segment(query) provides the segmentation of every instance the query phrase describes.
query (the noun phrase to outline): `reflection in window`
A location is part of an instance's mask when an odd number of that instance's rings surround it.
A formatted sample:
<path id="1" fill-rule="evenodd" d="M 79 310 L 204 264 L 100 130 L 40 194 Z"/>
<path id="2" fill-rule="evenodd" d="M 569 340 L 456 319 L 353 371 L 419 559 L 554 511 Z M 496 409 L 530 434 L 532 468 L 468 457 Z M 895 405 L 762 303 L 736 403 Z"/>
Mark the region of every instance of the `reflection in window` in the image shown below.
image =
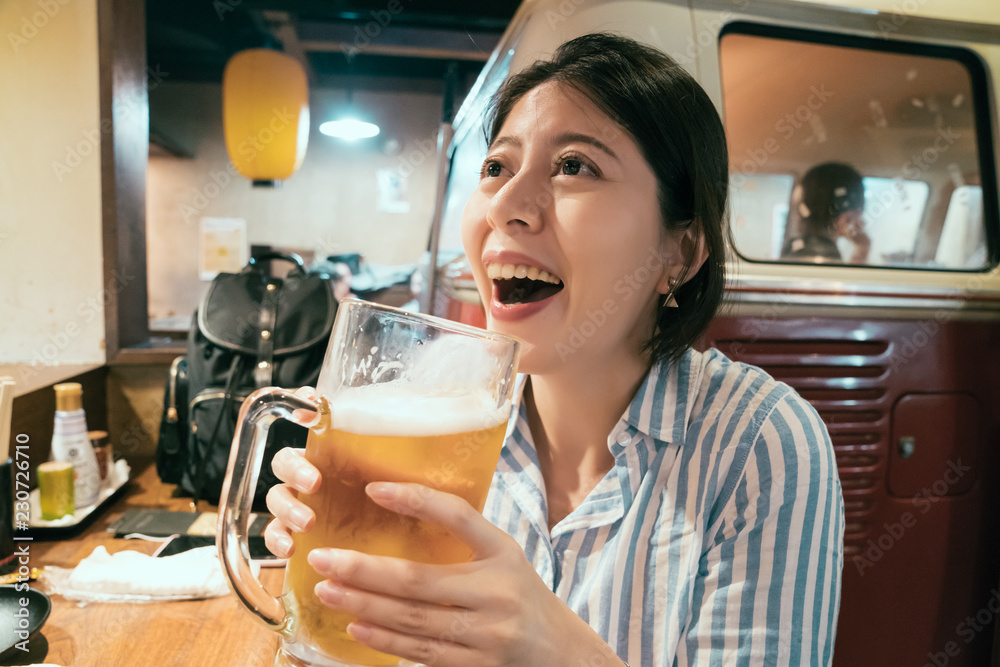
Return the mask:
<path id="1" fill-rule="evenodd" d="M 728 27 L 721 38 L 720 57 L 725 118 L 730 145 L 733 237 L 740 255 L 753 260 L 811 262 L 981 271 L 987 264 L 979 149 L 988 149 L 987 142 L 977 141 L 974 95 L 981 95 L 982 69 L 966 51 L 851 38 L 850 47 L 832 43 L 840 37 L 803 31 L 792 32 L 737 23 Z M 852 175 L 848 180 L 825 180 L 825 197 L 809 197 L 810 171 L 832 163 Z M 811 208 L 802 202 L 824 202 Z"/>

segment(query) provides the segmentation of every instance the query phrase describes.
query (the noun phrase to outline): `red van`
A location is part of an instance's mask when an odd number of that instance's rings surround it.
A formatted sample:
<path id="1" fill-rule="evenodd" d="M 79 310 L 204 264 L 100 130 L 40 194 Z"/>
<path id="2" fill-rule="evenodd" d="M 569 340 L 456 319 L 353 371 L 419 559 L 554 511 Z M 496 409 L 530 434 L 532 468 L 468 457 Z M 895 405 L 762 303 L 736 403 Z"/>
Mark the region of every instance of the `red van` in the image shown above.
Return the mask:
<path id="1" fill-rule="evenodd" d="M 728 304 L 702 340 L 790 384 L 815 406 L 827 424 L 837 456 L 847 512 L 843 588 L 834 663 L 840 667 L 934 666 L 1000 665 L 1000 400 L 1000 227 L 996 157 L 999 151 L 997 105 L 1000 86 L 1000 4 L 990 1 L 856 0 L 849 9 L 817 0 L 525 1 L 450 127 L 433 247 L 438 250 L 434 312 L 481 324 L 476 291 L 460 257 L 459 221 L 486 149 L 482 126 L 486 104 L 505 78 L 574 36 L 605 29 L 631 36 L 668 52 L 699 79 L 724 114 L 731 154 L 731 222 L 735 246 L 729 269 Z"/>

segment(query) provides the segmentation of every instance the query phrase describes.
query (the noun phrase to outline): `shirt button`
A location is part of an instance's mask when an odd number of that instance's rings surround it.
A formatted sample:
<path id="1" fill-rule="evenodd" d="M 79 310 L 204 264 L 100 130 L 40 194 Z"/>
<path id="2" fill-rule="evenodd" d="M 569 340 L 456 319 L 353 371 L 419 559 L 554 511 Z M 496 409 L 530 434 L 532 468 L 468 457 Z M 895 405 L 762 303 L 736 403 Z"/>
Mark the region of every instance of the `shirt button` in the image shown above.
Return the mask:
<path id="1" fill-rule="evenodd" d="M 628 445 L 632 441 L 632 437 L 627 431 L 623 431 L 618 434 L 616 439 L 618 443 L 622 446 Z"/>

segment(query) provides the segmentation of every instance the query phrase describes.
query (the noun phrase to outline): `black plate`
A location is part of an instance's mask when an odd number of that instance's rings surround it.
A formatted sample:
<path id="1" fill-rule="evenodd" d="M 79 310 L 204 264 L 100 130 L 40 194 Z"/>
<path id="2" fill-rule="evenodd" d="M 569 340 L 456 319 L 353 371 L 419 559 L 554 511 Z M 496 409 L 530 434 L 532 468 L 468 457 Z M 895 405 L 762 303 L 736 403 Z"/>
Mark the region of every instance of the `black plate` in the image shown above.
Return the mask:
<path id="1" fill-rule="evenodd" d="M 51 603 L 48 595 L 30 587 L 22 591 L 16 590 L 16 584 L 0 586 L 0 658 L 15 653 L 23 655 L 22 651 L 14 646 L 36 633 L 44 624 L 51 610 Z M 21 623 L 25 618 L 27 627 L 21 627 Z M 18 635 L 18 631 L 27 632 L 26 636 Z M 27 605 L 22 605 L 22 600 L 26 601 Z"/>

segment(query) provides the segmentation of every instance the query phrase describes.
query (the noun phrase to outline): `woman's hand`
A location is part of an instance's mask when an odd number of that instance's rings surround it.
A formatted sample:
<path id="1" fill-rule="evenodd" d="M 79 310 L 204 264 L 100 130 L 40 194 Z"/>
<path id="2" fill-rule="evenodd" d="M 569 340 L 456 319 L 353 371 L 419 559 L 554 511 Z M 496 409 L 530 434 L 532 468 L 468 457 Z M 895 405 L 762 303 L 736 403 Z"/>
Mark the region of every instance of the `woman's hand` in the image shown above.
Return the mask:
<path id="1" fill-rule="evenodd" d="M 290 531 L 307 532 L 312 528 L 315 519 L 314 512 L 304 504 L 298 501 L 297 496 L 299 492 L 309 494 L 317 492 L 321 482 L 321 476 L 319 470 L 306 460 L 303 449 L 287 447 L 278 451 L 272 459 L 272 471 L 278 479 L 284 482 L 269 489 L 266 499 L 266 506 L 275 519 L 268 524 L 264 534 L 266 547 L 278 558 L 289 558 L 295 550 Z M 294 391 L 296 395 L 311 401 L 317 401 L 321 395 L 312 387 L 302 387 Z"/>
<path id="2" fill-rule="evenodd" d="M 295 550 L 290 531 L 307 532 L 312 529 L 315 519 L 314 512 L 297 498 L 298 492 L 310 494 L 317 491 L 321 482 L 321 476 L 317 468 L 306 460 L 302 449 L 287 447 L 277 451 L 272 461 L 272 472 L 284 483 L 273 486 L 268 492 L 266 499 L 266 506 L 275 519 L 268 524 L 264 534 L 266 547 L 278 558 L 289 558 Z"/>
<path id="3" fill-rule="evenodd" d="M 314 549 L 308 556 L 309 562 L 326 580 L 316 586 L 316 594 L 326 606 L 351 613 L 358 619 L 348 626 L 348 632 L 358 641 L 374 649 L 421 663 L 444 667 L 457 666 L 595 664 L 610 667 L 622 665 L 610 648 L 543 583 L 527 560 L 521 547 L 461 498 L 416 484 L 372 483 L 365 490 L 372 500 L 388 510 L 441 525 L 474 551 L 472 562 L 453 565 L 431 565 L 337 549 Z M 276 492 L 276 510 L 291 506 L 290 498 L 282 491 Z"/>

